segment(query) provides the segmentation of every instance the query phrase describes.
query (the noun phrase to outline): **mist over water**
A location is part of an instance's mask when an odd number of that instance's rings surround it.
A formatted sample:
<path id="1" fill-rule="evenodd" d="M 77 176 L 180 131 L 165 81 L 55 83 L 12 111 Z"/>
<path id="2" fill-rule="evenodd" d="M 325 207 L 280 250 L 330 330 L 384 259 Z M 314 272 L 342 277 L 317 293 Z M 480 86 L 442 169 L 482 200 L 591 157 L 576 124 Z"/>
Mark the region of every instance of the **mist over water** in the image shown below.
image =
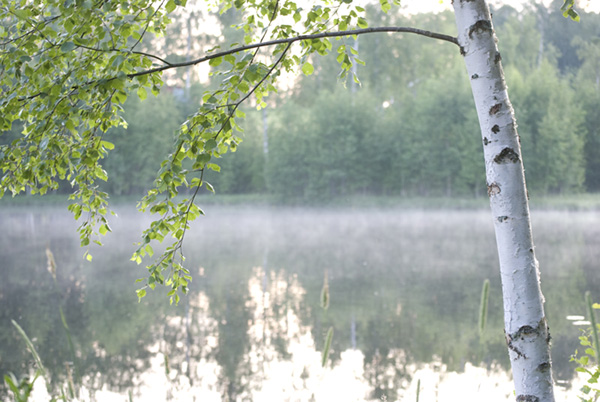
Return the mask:
<path id="1" fill-rule="evenodd" d="M 111 222 L 113 233 L 104 239 L 105 247 L 92 247 L 93 262 L 85 262 L 72 217 L 62 209 L 13 208 L 0 213 L 0 305 L 0 376 L 12 371 L 19 375 L 32 372 L 32 359 L 10 321 L 15 319 L 31 337 L 52 377 L 48 389 L 62 386 L 70 375 L 84 399 L 109 400 L 117 394 L 142 400 L 391 400 L 415 398 L 417 380 L 421 380 L 421 400 L 454 400 L 455 392 L 481 400 L 510 400 L 513 394 L 503 330 L 502 297 L 492 219 L 488 210 L 431 210 L 330 208 L 324 209 L 207 206 L 206 213 L 189 231 L 183 248 L 194 279 L 189 294 L 176 306 L 170 306 L 164 289 L 157 289 L 137 304 L 135 278 L 145 278 L 145 269 L 128 260 L 149 218 L 123 208 Z M 575 366 L 567 361 L 578 345 L 579 330 L 565 316 L 586 314 L 582 296 L 587 289 L 598 299 L 600 284 L 597 263 L 600 258 L 600 218 L 597 212 L 533 211 L 533 229 L 553 343 L 552 351 L 556 379 L 572 381 Z M 487 326 L 480 338 L 478 326 L 481 287 L 486 278 L 491 281 Z M 335 328 L 329 363 L 322 369 L 320 354 L 330 327 Z M 47 269 L 46 247 L 53 252 L 57 267 L 56 285 Z M 325 275 L 329 286 L 329 309 L 320 307 Z M 60 307 L 64 310 L 68 332 L 60 319 Z M 68 346 L 67 331 L 72 338 L 74 351 Z"/>

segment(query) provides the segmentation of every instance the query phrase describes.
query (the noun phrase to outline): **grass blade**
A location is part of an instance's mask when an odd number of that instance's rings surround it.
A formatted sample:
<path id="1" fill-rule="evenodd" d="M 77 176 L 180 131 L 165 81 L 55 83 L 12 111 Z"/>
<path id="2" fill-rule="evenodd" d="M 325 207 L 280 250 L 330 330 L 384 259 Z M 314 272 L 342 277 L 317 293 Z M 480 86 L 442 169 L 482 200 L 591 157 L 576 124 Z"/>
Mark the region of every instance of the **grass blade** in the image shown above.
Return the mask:
<path id="1" fill-rule="evenodd" d="M 479 332 L 480 338 L 483 334 L 486 326 L 487 321 L 488 309 L 489 291 L 490 283 L 489 279 L 485 279 L 483 284 L 480 303 L 479 326 Z"/>
<path id="2" fill-rule="evenodd" d="M 329 289 L 327 271 L 325 271 L 324 276 L 324 280 L 322 289 L 320 302 L 321 306 L 324 310 L 327 310 L 329 306 L 330 297 L 329 293 Z"/>
<path id="3" fill-rule="evenodd" d="M 322 355 L 322 366 L 323 368 L 326 364 L 329 356 L 334 331 L 333 327 L 329 327 L 331 328 L 329 329 L 326 337 L 324 349 Z"/>
<path id="4" fill-rule="evenodd" d="M 12 323 L 18 331 L 24 340 L 29 350 L 32 354 L 34 358 L 39 371 L 41 375 L 45 377 L 46 371 L 38 354 L 33 344 L 23 329 L 19 326 L 17 322 L 13 320 L 11 320 Z"/>

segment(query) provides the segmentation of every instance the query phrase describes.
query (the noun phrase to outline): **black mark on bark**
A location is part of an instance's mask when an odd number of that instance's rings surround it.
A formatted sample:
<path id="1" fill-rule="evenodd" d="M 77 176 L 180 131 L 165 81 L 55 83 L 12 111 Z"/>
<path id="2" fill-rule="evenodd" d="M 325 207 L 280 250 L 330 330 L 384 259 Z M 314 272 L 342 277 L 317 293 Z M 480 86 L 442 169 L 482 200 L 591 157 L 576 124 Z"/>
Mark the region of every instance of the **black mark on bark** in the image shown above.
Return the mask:
<path id="1" fill-rule="evenodd" d="M 539 365 L 538 365 L 537 369 L 541 372 L 546 372 L 551 369 L 551 364 L 548 362 L 544 362 Z"/>
<path id="2" fill-rule="evenodd" d="M 517 358 L 522 358 L 526 359 L 527 358 L 525 354 L 520 351 L 513 343 L 513 337 L 505 332 L 505 338 L 508 348 L 514 352 L 517 356 Z"/>
<path id="3" fill-rule="evenodd" d="M 494 125 L 491 130 L 492 130 L 493 133 L 496 134 L 500 131 L 500 127 L 498 125 Z"/>
<path id="4" fill-rule="evenodd" d="M 497 114 L 500 110 L 503 104 L 499 103 L 497 104 L 496 104 L 490 108 L 489 113 L 490 115 L 494 115 Z"/>
<path id="5" fill-rule="evenodd" d="M 498 184 L 494 182 L 495 183 L 488 184 L 487 188 L 488 196 L 494 196 L 498 194 L 500 194 L 501 190 Z"/>
<path id="6" fill-rule="evenodd" d="M 469 28 L 469 32 L 468 34 L 471 39 L 473 38 L 473 34 L 476 33 L 481 33 L 488 32 L 491 34 L 493 31 L 491 22 L 488 20 L 479 20 Z"/>
<path id="7" fill-rule="evenodd" d="M 517 359 L 518 358 L 522 358 L 527 359 L 527 356 L 523 353 L 515 346 L 511 343 L 513 342 L 511 340 L 508 344 L 508 348 L 518 355 Z M 517 360 L 516 358 L 515 360 Z"/>
<path id="8" fill-rule="evenodd" d="M 547 340 L 549 341 L 549 330 L 547 327 L 545 318 L 542 318 L 536 327 L 528 325 L 521 326 L 514 334 L 507 334 L 505 331 L 505 338 L 509 349 L 513 351 L 517 356 L 517 358 L 522 358 L 527 359 L 527 356 L 516 347 L 513 343 L 514 340 L 525 340 L 525 337 L 533 337 L 542 335 L 542 331 L 546 330 L 548 334 Z M 550 362 L 545 362 L 538 365 L 538 370 L 546 370 L 550 369 Z M 529 401 L 529 399 L 521 399 L 524 401 Z"/>
<path id="9" fill-rule="evenodd" d="M 546 331 L 546 341 L 549 346 L 550 343 L 552 338 L 550 333 L 550 329 L 544 316 L 540 322 L 540 325 L 545 325 Z"/>
<path id="10" fill-rule="evenodd" d="M 507 216 L 501 216 L 497 217 L 497 220 L 500 222 L 504 222 L 508 220 L 510 218 Z"/>
<path id="11" fill-rule="evenodd" d="M 490 143 L 492 142 L 490 141 L 489 141 L 487 137 L 484 137 L 483 140 L 484 145 L 486 145 L 486 146 Z"/>
<path id="12" fill-rule="evenodd" d="M 520 327 L 516 333 L 511 336 L 513 340 L 520 337 L 522 340 L 524 335 L 534 335 L 539 334 L 539 327 L 535 328 L 529 325 L 525 325 L 521 327 Z"/>
<path id="13" fill-rule="evenodd" d="M 529 395 L 518 395 L 516 401 L 519 402 L 539 402 L 539 398 L 537 396 Z"/>
<path id="14" fill-rule="evenodd" d="M 498 52 L 497 51 L 494 59 L 494 63 L 497 64 L 502 60 L 501 54 Z"/>
<path id="15" fill-rule="evenodd" d="M 515 163 L 519 162 L 519 157 L 517 153 L 511 148 L 505 148 L 494 158 L 494 162 L 499 164 L 510 163 Z"/>
<path id="16" fill-rule="evenodd" d="M 475 75 L 474 73 L 471 77 L 472 79 L 476 79 L 479 78 L 479 75 L 475 73 Z"/>

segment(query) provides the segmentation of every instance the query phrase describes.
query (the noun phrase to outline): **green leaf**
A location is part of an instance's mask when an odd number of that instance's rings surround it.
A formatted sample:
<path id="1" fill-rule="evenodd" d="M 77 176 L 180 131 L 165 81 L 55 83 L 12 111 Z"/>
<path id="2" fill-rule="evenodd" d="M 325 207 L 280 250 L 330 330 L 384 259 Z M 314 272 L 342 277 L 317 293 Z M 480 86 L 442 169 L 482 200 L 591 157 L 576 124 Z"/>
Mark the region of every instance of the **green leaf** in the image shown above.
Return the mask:
<path id="1" fill-rule="evenodd" d="M 114 148 L 114 144 L 110 142 L 103 140 L 101 142 L 101 146 L 109 150 L 113 150 Z"/>
<path id="2" fill-rule="evenodd" d="M 578 13 L 573 9 L 569 9 L 567 15 L 568 13 L 568 17 L 569 17 L 573 20 L 577 22 L 581 21 L 580 20 L 580 17 Z"/>
<path id="3" fill-rule="evenodd" d="M 574 0 L 564 0 L 564 2 L 562 6 L 561 5 L 561 10 L 564 11 L 568 10 L 568 9 L 573 7 L 574 5 Z"/>
<path id="4" fill-rule="evenodd" d="M 110 87 L 115 89 L 122 90 L 125 88 L 125 80 L 124 80 L 116 78 L 115 79 L 111 79 L 108 84 Z"/>
<path id="5" fill-rule="evenodd" d="M 76 45 L 72 42 L 70 41 L 66 41 L 68 42 L 65 42 L 61 45 L 60 50 L 65 53 L 71 52 L 71 51 L 75 49 Z"/>
<path id="6" fill-rule="evenodd" d="M 357 23 L 359 27 L 363 29 L 368 28 L 368 23 L 365 18 L 359 17 Z"/>
<path id="7" fill-rule="evenodd" d="M 221 169 L 219 165 L 212 163 L 206 165 L 207 168 L 212 170 L 216 172 L 220 172 Z"/>
<path id="8" fill-rule="evenodd" d="M 214 67 L 218 66 L 222 63 L 223 59 L 222 57 L 217 57 L 209 60 L 209 65 Z"/>
<path id="9" fill-rule="evenodd" d="M 563 11 L 563 16 L 566 18 L 570 18 L 575 21 L 579 22 L 580 21 L 580 17 L 578 13 L 573 9 L 574 5 L 574 0 L 564 0 L 564 2 L 562 6 L 561 7 L 561 11 Z"/>
<path id="10" fill-rule="evenodd" d="M 165 10 L 168 12 L 166 13 L 170 13 L 174 11 L 176 7 L 176 4 L 174 0 L 169 0 L 165 6 Z"/>
<path id="11" fill-rule="evenodd" d="M 314 71 L 314 68 L 311 63 L 307 62 L 306 61 L 302 67 L 302 72 L 306 75 L 312 75 Z"/>
<path id="12" fill-rule="evenodd" d="M 12 9 L 11 12 L 17 16 L 20 19 L 26 20 L 27 18 L 31 16 L 31 11 L 25 8 L 26 9 Z"/>
<path id="13" fill-rule="evenodd" d="M 150 244 L 147 244 L 145 248 L 146 253 L 150 256 L 153 256 L 154 252 L 154 251 Z M 151 282 L 154 282 L 154 278 L 152 276 L 150 279 Z"/>
<path id="14" fill-rule="evenodd" d="M 137 91 L 137 96 L 138 94 L 139 99 L 143 101 L 144 100 L 147 98 L 147 92 L 145 88 L 143 87 L 139 87 Z"/>
<path id="15" fill-rule="evenodd" d="M 146 296 L 146 290 L 144 289 L 138 289 L 137 291 L 136 289 L 137 298 L 138 296 L 138 301 L 141 301 L 142 298 Z"/>
<path id="16" fill-rule="evenodd" d="M 107 232 L 113 232 L 108 224 L 102 224 L 99 229 L 99 233 L 102 235 L 106 235 Z"/>
<path id="17" fill-rule="evenodd" d="M 382 11 L 387 14 L 390 11 L 391 7 L 391 6 L 387 0 L 380 0 L 380 3 Z"/>
<path id="18" fill-rule="evenodd" d="M 217 143 L 214 139 L 210 138 L 212 139 L 207 140 L 204 146 L 204 147 L 206 150 L 210 150 L 214 149 L 217 145 Z"/>
<path id="19" fill-rule="evenodd" d="M 244 81 L 243 81 L 239 83 L 237 87 L 239 91 L 243 93 L 247 93 L 249 90 L 250 89 L 248 83 Z"/>

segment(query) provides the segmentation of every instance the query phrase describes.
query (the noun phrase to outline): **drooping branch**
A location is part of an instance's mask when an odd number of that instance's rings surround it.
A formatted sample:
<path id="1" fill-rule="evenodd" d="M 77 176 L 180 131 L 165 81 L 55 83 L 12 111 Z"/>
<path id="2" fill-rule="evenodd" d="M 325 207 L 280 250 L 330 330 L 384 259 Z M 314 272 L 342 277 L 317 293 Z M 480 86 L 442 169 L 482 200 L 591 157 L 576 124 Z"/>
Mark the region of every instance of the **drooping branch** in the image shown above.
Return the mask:
<path id="1" fill-rule="evenodd" d="M 394 32 L 399 33 L 409 33 L 449 42 L 459 46 L 457 38 L 449 35 L 429 31 L 410 27 L 374 27 L 361 29 L 332 32 L 326 32 L 315 34 L 295 36 L 296 37 L 278 39 L 269 41 L 256 43 L 238 47 L 208 55 L 197 59 L 179 63 L 171 63 L 171 64 L 133 73 L 128 75 L 129 78 L 150 74 L 175 68 L 186 67 L 199 64 L 210 60 L 229 55 L 234 54 L 247 50 L 283 44 L 292 44 L 299 41 L 351 36 L 373 33 L 390 33 Z"/>

